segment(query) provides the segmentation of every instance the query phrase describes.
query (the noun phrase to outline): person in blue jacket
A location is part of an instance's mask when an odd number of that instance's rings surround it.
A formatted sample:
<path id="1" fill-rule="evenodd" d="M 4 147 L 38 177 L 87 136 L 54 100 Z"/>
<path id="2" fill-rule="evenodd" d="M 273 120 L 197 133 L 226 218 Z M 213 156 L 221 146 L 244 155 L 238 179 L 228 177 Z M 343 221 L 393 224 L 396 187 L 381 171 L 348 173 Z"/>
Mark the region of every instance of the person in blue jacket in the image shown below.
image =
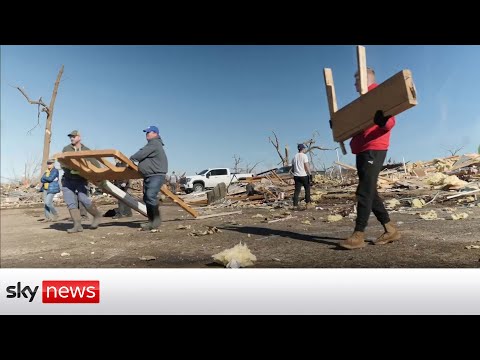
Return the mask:
<path id="1" fill-rule="evenodd" d="M 55 194 L 60 192 L 60 187 L 58 182 L 59 178 L 59 171 L 54 167 L 55 161 L 54 159 L 48 159 L 47 162 L 47 169 L 43 175 L 41 179 L 42 187 L 41 185 L 40 191 L 43 192 L 44 201 L 45 219 L 47 221 L 56 221 L 58 218 L 58 213 L 56 209 L 53 204 L 53 199 Z"/>

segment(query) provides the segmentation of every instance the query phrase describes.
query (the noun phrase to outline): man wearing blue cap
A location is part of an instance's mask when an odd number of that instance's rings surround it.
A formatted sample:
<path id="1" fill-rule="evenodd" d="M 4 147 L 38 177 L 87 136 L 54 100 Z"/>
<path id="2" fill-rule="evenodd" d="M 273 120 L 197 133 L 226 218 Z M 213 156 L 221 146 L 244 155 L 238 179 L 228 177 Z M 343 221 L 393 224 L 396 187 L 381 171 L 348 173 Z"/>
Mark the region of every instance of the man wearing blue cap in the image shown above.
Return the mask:
<path id="1" fill-rule="evenodd" d="M 168 162 L 166 154 L 163 148 L 164 144 L 159 134 L 159 129 L 155 126 L 150 126 L 143 130 L 146 134 L 147 144 L 136 153 L 130 157 L 131 161 L 138 162 L 138 169 L 144 179 L 143 198 L 147 209 L 148 223 L 141 226 L 143 230 L 150 230 L 158 228 L 161 222 L 158 200 L 158 194 L 162 185 L 165 183 L 165 178 L 168 171 Z"/>

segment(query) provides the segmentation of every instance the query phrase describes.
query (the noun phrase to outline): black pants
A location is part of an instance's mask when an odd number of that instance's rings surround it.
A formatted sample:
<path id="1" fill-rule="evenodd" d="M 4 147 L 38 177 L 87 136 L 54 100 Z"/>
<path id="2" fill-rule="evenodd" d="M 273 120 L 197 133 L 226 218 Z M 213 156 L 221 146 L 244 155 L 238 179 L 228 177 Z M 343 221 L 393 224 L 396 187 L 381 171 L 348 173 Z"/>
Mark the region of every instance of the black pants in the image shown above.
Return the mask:
<path id="1" fill-rule="evenodd" d="M 309 178 L 308 176 L 300 177 L 294 176 L 295 186 L 295 190 L 293 200 L 293 206 L 298 206 L 299 195 L 301 190 L 302 185 L 305 189 L 305 199 L 306 203 L 310 203 L 311 202 L 310 193 L 310 185 Z"/>
<path id="2" fill-rule="evenodd" d="M 355 231 L 364 231 L 367 226 L 369 217 L 372 211 L 381 224 L 387 224 L 390 220 L 389 215 L 385 208 L 382 199 L 378 196 L 377 185 L 378 177 L 386 157 L 387 150 L 369 150 L 356 155 L 356 164 L 358 173 L 359 181 L 356 193 L 357 199 L 357 215 Z"/>

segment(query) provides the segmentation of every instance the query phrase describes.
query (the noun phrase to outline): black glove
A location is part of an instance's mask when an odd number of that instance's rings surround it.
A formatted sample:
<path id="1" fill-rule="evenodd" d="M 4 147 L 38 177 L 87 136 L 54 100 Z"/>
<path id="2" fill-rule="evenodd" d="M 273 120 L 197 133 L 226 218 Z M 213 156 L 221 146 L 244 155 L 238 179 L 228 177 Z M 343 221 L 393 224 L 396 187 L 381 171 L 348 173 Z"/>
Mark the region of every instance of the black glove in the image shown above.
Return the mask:
<path id="1" fill-rule="evenodd" d="M 313 175 L 309 174 L 311 175 L 308 175 L 309 185 L 312 186 L 313 184 Z"/>
<path id="2" fill-rule="evenodd" d="M 391 116 L 385 116 L 383 111 L 381 110 L 377 110 L 374 117 L 374 123 L 380 127 L 384 127 Z"/>

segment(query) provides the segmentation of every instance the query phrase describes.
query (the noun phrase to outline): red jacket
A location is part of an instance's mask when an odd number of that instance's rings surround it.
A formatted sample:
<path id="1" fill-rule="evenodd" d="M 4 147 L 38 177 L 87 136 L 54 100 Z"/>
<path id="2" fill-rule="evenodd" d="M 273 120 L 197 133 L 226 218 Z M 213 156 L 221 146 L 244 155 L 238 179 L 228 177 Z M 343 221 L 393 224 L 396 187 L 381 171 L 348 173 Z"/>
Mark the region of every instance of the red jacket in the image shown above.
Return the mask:
<path id="1" fill-rule="evenodd" d="M 395 119 L 392 115 L 388 120 L 385 126 L 382 128 L 377 125 L 373 125 L 373 126 L 354 136 L 350 142 L 351 150 L 353 154 L 357 154 L 369 150 L 388 150 L 389 146 L 390 138 L 390 131 L 395 125 Z M 368 92 L 378 86 L 376 83 L 375 83 L 368 87 Z"/>

